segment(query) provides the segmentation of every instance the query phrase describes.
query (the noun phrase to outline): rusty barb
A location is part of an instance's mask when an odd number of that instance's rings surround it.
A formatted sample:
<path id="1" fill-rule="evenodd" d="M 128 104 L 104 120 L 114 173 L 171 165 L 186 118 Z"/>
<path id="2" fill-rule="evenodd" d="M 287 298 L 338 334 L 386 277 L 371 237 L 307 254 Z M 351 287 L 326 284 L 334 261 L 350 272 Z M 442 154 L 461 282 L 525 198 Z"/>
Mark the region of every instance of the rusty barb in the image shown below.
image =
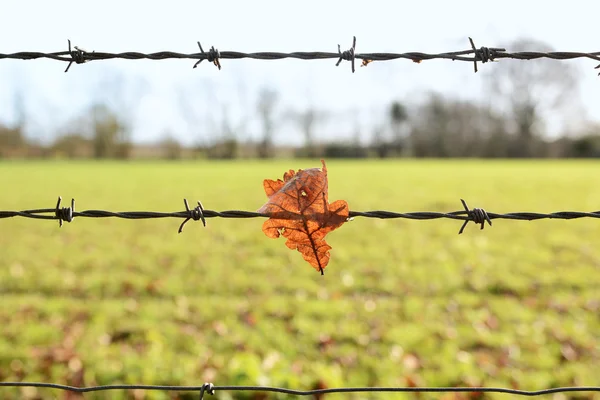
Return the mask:
<path id="1" fill-rule="evenodd" d="M 205 59 L 217 66 L 220 71 L 221 69 L 221 65 L 219 60 L 220 56 L 220 53 L 213 45 L 210 49 L 208 53 L 205 53 L 199 41 L 197 43 L 203 57 L 205 57 L 206 58 L 201 58 L 194 64 L 193 68 L 195 68 Z"/>
<path id="2" fill-rule="evenodd" d="M 189 221 L 201 221 L 206 227 L 206 219 L 218 217 L 223 218 L 245 218 L 270 217 L 270 215 L 251 211 L 234 210 L 220 211 L 206 210 L 199 200 L 195 208 L 190 208 L 188 201 L 184 199 L 185 210 L 173 212 L 135 211 L 127 211 L 119 212 L 100 210 L 75 211 L 75 200 L 71 199 L 70 207 L 61 207 L 62 198 L 59 196 L 55 208 L 34 209 L 19 211 L 0 211 L 0 219 L 16 217 L 20 217 L 41 220 L 58 220 L 60 228 L 64 222 L 72 222 L 74 218 L 86 217 L 91 218 L 119 218 L 132 220 L 143 219 L 170 218 L 180 218 L 185 220 L 179 226 L 178 233 L 182 232 L 185 224 Z M 470 222 L 477 224 L 483 229 L 486 222 L 492 227 L 492 219 L 518 220 L 531 221 L 545 219 L 558 219 L 567 220 L 583 218 L 593 218 L 600 219 L 600 211 L 589 212 L 569 211 L 564 211 L 549 213 L 523 212 L 515 212 L 502 214 L 488 212 L 481 208 L 469 208 L 465 200 L 461 199 L 463 210 L 445 213 L 428 211 L 403 213 L 379 210 L 371 211 L 349 211 L 349 220 L 359 217 L 386 219 L 395 219 L 399 218 L 416 220 L 450 219 L 464 221 L 458 233 L 462 234 L 466 226 Z"/>
<path id="3" fill-rule="evenodd" d="M 580 58 L 587 58 L 600 62 L 600 52 L 541 52 L 531 51 L 511 53 L 500 47 L 484 47 L 476 48 L 473 39 L 468 37 L 470 48 L 465 50 L 431 54 L 419 52 L 397 53 L 356 53 L 356 36 L 354 36 L 351 49 L 343 51 L 338 43 L 338 52 L 324 52 L 320 51 L 287 53 L 281 52 L 255 52 L 251 53 L 235 51 L 220 51 L 212 46 L 206 53 L 198 41 L 200 52 L 187 54 L 169 51 L 164 51 L 152 53 L 130 52 L 115 53 L 88 51 L 76 46 L 72 47 L 69 39 L 68 44 L 68 50 L 48 53 L 27 51 L 5 54 L 0 52 L 0 59 L 32 60 L 37 59 L 50 59 L 69 63 L 65 71 L 66 73 L 73 63 L 81 64 L 94 60 L 107 60 L 112 59 L 135 60 L 143 59 L 154 60 L 177 59 L 190 59 L 197 60 L 192 68 L 196 68 L 204 59 L 212 63 L 220 70 L 222 59 L 237 59 L 276 60 L 290 58 L 305 60 L 337 59 L 336 67 L 340 64 L 342 60 L 350 61 L 353 74 L 355 70 L 355 59 L 363 60 L 362 65 L 366 66 L 373 61 L 387 61 L 399 59 L 405 59 L 419 63 L 426 60 L 441 59 L 470 62 L 474 63 L 474 72 L 478 71 L 477 62 L 485 63 L 502 59 L 529 60 L 544 58 L 556 60 L 566 60 Z"/>

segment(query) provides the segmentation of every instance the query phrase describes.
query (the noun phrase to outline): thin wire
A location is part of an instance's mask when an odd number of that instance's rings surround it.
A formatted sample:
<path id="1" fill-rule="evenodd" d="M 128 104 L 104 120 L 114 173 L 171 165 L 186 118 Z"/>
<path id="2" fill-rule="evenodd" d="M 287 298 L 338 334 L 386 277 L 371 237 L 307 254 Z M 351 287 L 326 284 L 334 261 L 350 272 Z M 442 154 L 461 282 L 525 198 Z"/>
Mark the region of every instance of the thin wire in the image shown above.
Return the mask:
<path id="1" fill-rule="evenodd" d="M 198 41 L 201 53 L 182 53 L 170 51 L 163 51 L 151 53 L 131 52 L 125 52 L 119 53 L 88 51 L 76 46 L 72 50 L 70 39 L 66 51 L 49 52 L 25 51 L 5 54 L 0 52 L 0 59 L 34 60 L 39 59 L 49 59 L 68 63 L 65 73 L 69 70 L 72 63 L 82 64 L 91 61 L 107 60 L 112 59 L 135 60 L 146 59 L 151 60 L 184 59 L 198 60 L 192 67 L 196 68 L 201 61 L 207 60 L 221 69 L 220 59 L 235 59 L 276 60 L 289 58 L 304 60 L 338 59 L 337 65 L 343 60 L 351 61 L 354 73 L 354 59 L 362 59 L 364 66 L 373 61 L 387 61 L 399 59 L 406 59 L 418 63 L 425 60 L 442 59 L 457 61 L 474 62 L 474 72 L 477 72 L 477 61 L 484 63 L 500 59 L 531 60 L 545 58 L 556 60 L 566 60 L 584 58 L 600 61 L 600 52 L 564 52 L 560 51 L 550 52 L 526 51 L 511 53 L 502 48 L 475 47 L 473 40 L 469 38 L 471 49 L 431 54 L 420 52 L 394 53 L 385 52 L 367 53 L 355 53 L 356 37 L 353 37 L 353 43 L 350 49 L 342 52 L 338 46 L 338 52 L 323 52 L 319 51 L 301 52 L 258 52 L 220 51 L 213 46 L 206 53 Z"/>
<path id="2" fill-rule="evenodd" d="M 169 391 L 199 391 L 203 394 L 205 390 L 211 394 L 218 391 L 241 391 L 264 392 L 274 392 L 300 396 L 304 396 L 333 393 L 388 392 L 439 393 L 448 392 L 487 393 L 501 393 L 525 396 L 539 396 L 557 393 L 578 392 L 600 392 L 600 386 L 560 387 L 532 391 L 494 387 L 348 387 L 306 390 L 297 390 L 277 387 L 259 386 L 215 386 L 209 383 L 199 386 L 173 386 L 151 385 L 107 385 L 84 387 L 78 387 L 49 383 L 27 382 L 0 382 L 0 387 L 30 387 L 54 389 L 80 393 L 116 390 L 136 390 L 134 389 Z"/>
<path id="3" fill-rule="evenodd" d="M 196 208 L 190 209 L 187 199 L 184 199 L 185 211 L 167 212 L 143 211 L 123 211 L 119 212 L 103 210 L 95 210 L 75 211 L 74 199 L 71 200 L 71 207 L 60 208 L 62 198 L 59 197 L 55 208 L 34 209 L 19 211 L 0 211 L 0 219 L 6 218 L 19 217 L 41 220 L 58 220 L 61 227 L 63 221 L 72 222 L 74 218 L 82 217 L 87 218 L 118 218 L 132 220 L 166 218 L 180 218 L 184 220 L 180 227 L 179 232 L 183 231 L 183 226 L 190 220 L 196 221 L 201 220 L 206 226 L 206 218 L 241 218 L 274 217 L 273 215 L 250 211 L 236 210 L 217 211 L 204 209 L 199 200 Z M 495 213 L 487 212 L 481 208 L 470 209 L 465 201 L 461 199 L 464 210 L 445 213 L 429 211 L 419 212 L 409 212 L 405 213 L 381 210 L 367 211 L 349 211 L 349 218 L 359 217 L 385 219 L 395 219 L 399 218 L 415 220 L 431 220 L 443 218 L 464 221 L 459 233 L 462 233 L 467 223 L 471 221 L 484 227 L 486 221 L 491 227 L 493 219 L 532 221 L 544 219 L 551 219 L 570 220 L 582 218 L 593 218 L 600 219 L 600 211 L 587 212 L 573 211 L 562 211 L 549 213 L 527 212 Z"/>

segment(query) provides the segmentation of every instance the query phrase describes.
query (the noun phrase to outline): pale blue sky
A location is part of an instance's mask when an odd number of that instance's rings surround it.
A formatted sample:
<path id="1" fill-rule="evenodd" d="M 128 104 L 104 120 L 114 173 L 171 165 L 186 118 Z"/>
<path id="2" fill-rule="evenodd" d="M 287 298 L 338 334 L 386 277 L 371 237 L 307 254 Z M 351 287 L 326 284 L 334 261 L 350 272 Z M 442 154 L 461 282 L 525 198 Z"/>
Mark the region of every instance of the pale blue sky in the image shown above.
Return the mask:
<path id="1" fill-rule="evenodd" d="M 524 36 L 545 41 L 559 51 L 599 51 L 597 19 L 600 14 L 600 2 L 596 1 L 453 1 L 309 1 L 295 2 L 258 0 L 248 1 L 137 1 L 113 0 L 91 1 L 57 0 L 47 1 L 3 0 L 1 9 L 0 52 L 35 51 L 51 52 L 66 49 L 67 39 L 87 50 L 115 52 L 128 51 L 150 52 L 168 50 L 188 53 L 197 51 L 196 41 L 200 41 L 206 49 L 213 45 L 221 50 L 256 51 L 336 51 L 339 42 L 344 50 L 350 46 L 352 36 L 357 35 L 357 52 L 437 52 L 468 49 L 468 36 L 473 37 L 477 46 L 504 47 L 513 39 Z M 223 60 L 221 72 L 207 62 L 192 70 L 192 60 L 145 61 L 111 60 L 72 66 L 67 74 L 63 73 L 66 64 L 48 60 L 21 61 L 0 60 L 0 121 L 13 122 L 13 93 L 18 86 L 25 90 L 27 110 L 40 121 L 31 127 L 31 134 L 41 137 L 64 125 L 96 97 L 101 96 L 116 104 L 131 101 L 135 108 L 133 136 L 136 140 L 149 141 L 160 137 L 167 128 L 185 142 L 191 143 L 206 126 L 189 131 L 190 124 L 203 125 L 199 121 L 187 119 L 177 95 L 183 90 L 191 94 L 195 107 L 200 111 L 210 99 L 214 105 L 209 115 L 219 115 L 219 104 L 228 104 L 233 121 L 240 121 L 244 112 L 254 113 L 256 89 L 263 85 L 275 86 L 281 93 L 280 109 L 302 106 L 310 101 L 347 117 L 346 128 L 352 127 L 354 111 L 360 124 L 366 126 L 393 99 L 417 99 L 431 89 L 462 97 L 489 101 L 482 92 L 482 81 L 487 70 L 499 65 L 480 63 L 480 72 L 474 75 L 471 63 L 434 60 L 417 64 L 404 60 L 374 63 L 351 74 L 348 62 L 336 68 L 334 60 L 312 61 L 291 60 L 269 61 L 247 60 Z M 586 118 L 600 120 L 600 79 L 592 59 L 567 61 L 576 67 L 581 78 L 581 92 Z M 120 74 L 126 87 L 137 84 L 141 89 L 138 96 L 128 91 L 102 90 L 108 71 Z M 277 134 L 279 141 L 297 135 L 297 129 L 280 125 Z M 243 136 L 257 136 L 258 128 L 255 122 L 248 122 Z M 320 128 L 323 133 L 330 132 L 344 122 L 338 121 Z"/>

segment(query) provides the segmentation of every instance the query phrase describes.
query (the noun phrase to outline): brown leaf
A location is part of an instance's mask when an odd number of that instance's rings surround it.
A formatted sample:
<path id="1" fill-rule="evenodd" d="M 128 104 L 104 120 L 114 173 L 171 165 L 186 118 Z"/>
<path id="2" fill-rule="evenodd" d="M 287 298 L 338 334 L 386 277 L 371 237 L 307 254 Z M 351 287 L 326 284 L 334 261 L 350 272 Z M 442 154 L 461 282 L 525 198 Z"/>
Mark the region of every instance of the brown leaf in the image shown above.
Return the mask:
<path id="1" fill-rule="evenodd" d="M 366 66 L 370 63 L 374 61 L 370 59 L 363 59 L 361 65 L 361 67 L 365 67 Z"/>
<path id="2" fill-rule="evenodd" d="M 324 269 L 328 264 L 330 257 L 329 251 L 331 247 L 325 241 L 326 234 L 340 227 L 347 219 L 349 215 L 349 208 L 347 202 L 343 200 L 338 200 L 331 204 L 328 203 L 328 189 L 327 172 L 325 161 L 321 159 L 322 169 L 316 168 L 294 171 L 290 170 L 284 174 L 284 180 L 264 180 L 263 186 L 270 200 L 257 211 L 266 214 L 270 217 L 263 225 L 262 230 L 269 238 L 277 238 L 281 235 L 287 238 L 286 246 L 292 250 L 297 249 L 306 261 L 323 275 Z"/>

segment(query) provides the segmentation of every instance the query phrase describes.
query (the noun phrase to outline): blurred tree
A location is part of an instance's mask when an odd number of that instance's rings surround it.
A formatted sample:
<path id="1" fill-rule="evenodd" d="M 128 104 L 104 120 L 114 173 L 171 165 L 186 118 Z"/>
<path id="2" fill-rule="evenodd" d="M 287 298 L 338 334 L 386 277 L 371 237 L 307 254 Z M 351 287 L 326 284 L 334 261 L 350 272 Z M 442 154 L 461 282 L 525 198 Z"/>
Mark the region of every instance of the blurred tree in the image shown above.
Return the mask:
<path id="1" fill-rule="evenodd" d="M 395 151 L 396 155 L 399 155 L 408 148 L 408 138 L 406 134 L 408 132 L 404 129 L 408 120 L 408 113 L 406 107 L 401 103 L 397 101 L 393 101 L 390 106 L 389 114 L 393 135 L 393 141 L 392 146 Z"/>
<path id="2" fill-rule="evenodd" d="M 22 88 L 16 88 L 14 95 L 13 103 L 16 120 L 16 127 L 22 132 L 24 131 L 28 119 L 27 114 L 27 110 L 25 104 L 24 96 Z"/>
<path id="3" fill-rule="evenodd" d="M 420 157 L 462 157 L 505 156 L 504 149 L 507 145 L 505 140 L 498 141 L 499 138 L 508 139 L 505 133 L 506 120 L 489 108 L 471 102 L 445 98 L 438 94 L 432 93 L 427 101 L 418 107 L 411 122 L 411 139 L 414 155 Z"/>
<path id="4" fill-rule="evenodd" d="M 418 116 L 412 122 L 411 141 L 413 144 L 413 151 L 415 156 L 422 157 L 443 157 L 449 155 L 446 150 L 448 138 L 449 136 L 446 131 L 448 126 L 452 123 L 452 117 L 449 113 L 443 99 L 440 95 L 433 93 L 427 102 L 420 107 L 417 114 Z"/>
<path id="5" fill-rule="evenodd" d="M 92 106 L 89 112 L 91 117 L 94 155 L 95 158 L 129 158 L 132 145 L 129 139 L 128 131 L 116 114 L 111 111 L 105 104 L 97 103 Z"/>
<path id="6" fill-rule="evenodd" d="M 223 105 L 219 130 L 219 135 L 212 145 L 208 147 L 207 155 L 209 158 L 226 159 L 233 159 L 238 156 L 239 148 L 239 144 L 236 133 L 236 129 L 232 127 L 231 119 L 229 116 L 229 109 L 227 105 Z"/>
<path id="7" fill-rule="evenodd" d="M 384 136 L 385 130 L 382 125 L 375 125 L 372 129 L 372 135 L 373 139 L 372 146 L 378 158 L 383 158 L 387 157 L 389 153 L 389 149 Z"/>
<path id="8" fill-rule="evenodd" d="M 600 133 L 595 135 L 589 135 L 577 138 L 573 140 L 571 152 L 568 156 L 580 158 L 584 157 L 589 158 L 600 158 Z"/>
<path id="9" fill-rule="evenodd" d="M 328 114 L 324 111 L 318 110 L 312 105 L 301 111 L 291 111 L 289 115 L 293 121 L 297 124 L 301 131 L 304 138 L 304 146 L 302 150 L 298 155 L 303 157 L 313 158 L 319 156 L 315 142 L 315 131 L 317 126 L 327 118 Z"/>
<path id="10" fill-rule="evenodd" d="M 209 158 L 234 158 L 240 156 L 240 139 L 245 135 L 249 118 L 249 105 L 246 85 L 244 81 L 244 74 L 239 74 L 235 88 L 236 96 L 226 96 L 224 100 L 220 101 L 214 83 L 208 80 L 197 81 L 195 85 L 186 84 L 178 89 L 178 101 L 182 116 L 186 121 L 192 134 L 196 137 L 196 153 L 201 153 Z M 238 108 L 237 118 L 232 117 L 231 108 Z M 236 98 L 236 103 L 231 103 L 230 98 Z"/>
<path id="11" fill-rule="evenodd" d="M 214 115 L 216 99 L 214 91 L 214 83 L 206 79 L 200 79 L 183 85 L 179 85 L 176 91 L 177 95 L 178 108 L 181 112 L 181 116 L 188 125 L 189 132 L 195 139 L 196 145 L 195 147 L 203 152 L 209 147 L 210 137 L 218 130 Z"/>
<path id="12" fill-rule="evenodd" d="M 337 141 L 331 142 L 325 145 L 323 151 L 323 156 L 327 158 L 364 158 L 368 157 L 368 152 L 366 148 L 357 143 L 353 140 L 354 141 Z"/>
<path id="13" fill-rule="evenodd" d="M 273 156 L 273 151 L 272 147 L 273 143 L 274 121 L 274 115 L 278 97 L 278 93 L 273 89 L 265 87 L 259 91 L 258 108 L 259 116 L 262 122 L 263 135 L 258 147 L 258 156 L 261 158 L 269 158 Z"/>
<path id="14" fill-rule="evenodd" d="M 70 119 L 61 127 L 56 132 L 56 136 L 49 150 L 51 155 L 55 157 L 80 158 L 89 158 L 94 156 L 93 145 L 93 127 L 90 112 L 84 112 Z"/>
<path id="15" fill-rule="evenodd" d="M 494 106 L 505 112 L 512 123 L 512 132 L 517 136 L 510 149 L 510 155 L 522 157 L 532 156 L 540 151 L 535 147 L 541 144 L 539 138 L 543 131 L 543 115 L 552 112 L 556 113 L 559 109 L 573 103 L 577 95 L 577 75 L 572 66 L 568 63 L 545 59 L 527 61 L 501 60 L 487 74 L 487 85 L 490 90 L 490 100 Z M 543 42 L 525 38 L 521 38 L 516 40 L 507 47 L 510 52 L 528 51 L 533 49 L 544 52 L 553 51 L 552 47 Z"/>
<path id="16" fill-rule="evenodd" d="M 58 136 L 52 145 L 50 151 L 55 156 L 71 158 L 88 157 L 91 155 L 91 147 L 89 139 L 86 139 L 83 135 L 73 132 Z"/>
<path id="17" fill-rule="evenodd" d="M 132 140 L 131 135 L 136 112 L 139 99 L 147 93 L 150 86 L 145 78 L 127 76 L 123 73 L 114 70 L 103 76 L 97 84 L 99 88 L 96 92 L 96 100 L 92 108 L 92 113 L 94 125 L 99 124 L 95 130 L 94 148 L 96 157 L 106 157 L 126 158 L 130 157 L 132 146 Z M 102 146 L 113 146 L 110 150 Z M 106 155 L 100 156 L 99 152 Z M 113 134 L 108 132 L 114 130 Z"/>
<path id="18" fill-rule="evenodd" d="M 158 144 L 162 153 L 162 157 L 170 160 L 174 160 L 181 159 L 183 154 L 183 147 L 173 134 L 169 132 L 164 132 L 163 137 Z"/>
<path id="19" fill-rule="evenodd" d="M 19 127 L 10 127 L 0 124 L 0 157 L 8 157 L 12 155 L 17 152 L 21 152 L 23 147 L 26 146 L 26 141 L 22 131 Z"/>
<path id="20" fill-rule="evenodd" d="M 562 156 L 582 158 L 600 158 L 600 123 L 596 122 L 588 122 L 586 126 L 572 138 L 564 137 L 561 139 L 570 143 L 569 151 Z"/>
<path id="21" fill-rule="evenodd" d="M 0 124 L 0 157 L 5 157 L 13 155 L 23 155 L 27 153 L 28 142 L 25 136 L 26 112 L 22 91 L 18 89 L 14 92 L 13 101 L 13 105 L 15 116 L 15 123 L 10 126 Z"/>
<path id="22" fill-rule="evenodd" d="M 304 137 L 304 155 L 307 157 L 315 157 L 314 136 L 314 130 L 317 123 L 317 111 L 311 107 L 306 110 L 302 113 L 298 114 L 298 122 L 302 130 Z"/>

